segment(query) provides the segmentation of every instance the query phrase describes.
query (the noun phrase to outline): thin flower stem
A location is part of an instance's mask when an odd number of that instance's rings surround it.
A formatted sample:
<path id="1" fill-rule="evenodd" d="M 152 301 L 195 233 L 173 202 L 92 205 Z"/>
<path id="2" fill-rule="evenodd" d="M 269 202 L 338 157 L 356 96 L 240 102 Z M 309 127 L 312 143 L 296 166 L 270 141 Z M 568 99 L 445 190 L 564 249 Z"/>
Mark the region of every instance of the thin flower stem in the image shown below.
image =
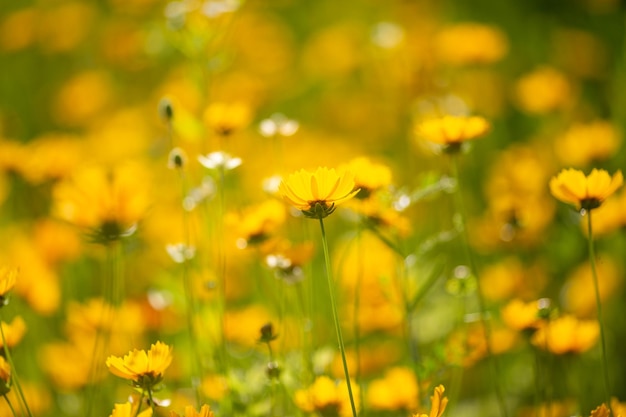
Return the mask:
<path id="1" fill-rule="evenodd" d="M 200 382 L 202 378 L 202 361 L 195 329 L 195 317 L 197 317 L 197 308 L 193 294 L 193 288 L 189 271 L 189 261 L 185 254 L 182 267 L 182 280 L 184 289 L 186 304 L 186 315 L 190 346 L 193 352 L 191 375 L 191 383 L 194 390 L 197 408 L 201 406 Z M 183 216 L 182 223 L 184 239 L 184 250 L 188 251 L 191 245 L 191 231 L 189 215 L 188 211 L 183 208 Z M 183 170 L 180 171 L 181 194 L 181 201 L 184 200 L 187 190 L 186 180 Z"/>
<path id="2" fill-rule="evenodd" d="M 17 415 L 15 410 L 11 402 L 6 394 L 3 394 L 3 396 L 14 417 L 15 417 L 19 416 Z"/>
<path id="3" fill-rule="evenodd" d="M 147 390 L 148 392 L 148 397 L 150 402 L 150 406 L 152 410 L 152 411 L 154 415 L 155 405 L 152 393 L 152 388 L 150 385 Z"/>
<path id="4" fill-rule="evenodd" d="M 145 394 L 145 389 L 144 391 L 142 388 L 141 393 L 138 403 L 137 409 L 135 413 L 134 417 L 138 417 L 138 416 L 140 412 Z"/>
<path id="5" fill-rule="evenodd" d="M 15 365 L 10 352 L 7 345 L 3 327 L 0 322 L 0 333 L 3 345 L 5 356 L 11 368 L 11 379 L 17 389 L 18 394 L 23 406 L 26 410 L 29 417 L 33 417 L 25 397 L 17 374 Z"/>
<path id="6" fill-rule="evenodd" d="M 357 417 L 357 412 L 354 399 L 345 352 L 345 347 L 339 321 L 338 316 L 333 288 L 334 284 L 331 274 L 331 266 L 328 245 L 324 226 L 323 219 L 319 217 L 325 261 L 326 273 L 329 290 L 332 313 L 342 360 L 343 368 L 346 380 L 352 413 L 353 417 Z"/>
<path id="7" fill-rule="evenodd" d="M 457 155 L 453 154 L 451 159 L 452 163 L 453 176 L 456 180 L 457 184 L 456 194 L 456 203 L 460 218 L 461 231 L 465 250 L 470 269 L 475 278 L 477 299 L 479 307 L 482 327 L 485 337 L 486 350 L 491 369 L 492 381 L 502 417 L 508 417 L 507 409 L 499 382 L 497 378 L 499 374 L 498 363 L 491 346 L 491 325 L 486 313 L 486 305 L 478 272 L 473 252 L 470 245 L 469 233 L 467 229 L 467 216 L 463 198 L 459 172 Z"/>
<path id="8" fill-rule="evenodd" d="M 606 349 L 605 334 L 599 286 L 598 278 L 595 260 L 595 253 L 592 232 L 592 225 L 591 212 L 587 210 L 588 242 L 589 255 L 593 280 L 597 311 L 598 319 L 600 330 L 600 338 L 602 354 L 602 360 L 604 383 L 605 399 L 607 407 L 611 408 L 610 403 L 610 390 Z"/>

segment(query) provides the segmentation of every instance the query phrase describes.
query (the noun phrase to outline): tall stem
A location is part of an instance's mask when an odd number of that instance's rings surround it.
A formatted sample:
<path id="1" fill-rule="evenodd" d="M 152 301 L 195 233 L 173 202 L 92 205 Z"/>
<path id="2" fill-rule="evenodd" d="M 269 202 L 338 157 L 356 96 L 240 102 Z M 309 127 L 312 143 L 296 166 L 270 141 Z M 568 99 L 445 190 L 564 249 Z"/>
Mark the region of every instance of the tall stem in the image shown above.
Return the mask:
<path id="1" fill-rule="evenodd" d="M 604 392 L 606 404 L 610 410 L 610 391 L 607 356 L 606 351 L 605 332 L 604 328 L 602 310 L 598 278 L 595 260 L 595 255 L 592 232 L 592 226 L 591 211 L 587 211 L 588 241 L 588 246 L 590 262 L 593 280 L 597 311 L 600 333 L 600 338 L 602 354 L 602 360 L 604 383 Z"/>
<path id="2" fill-rule="evenodd" d="M 326 273 L 328 285 L 333 318 L 337 336 L 340 351 L 342 359 L 343 368 L 345 376 L 353 417 L 357 417 L 357 412 L 354 400 L 348 367 L 345 352 L 345 347 L 342 334 L 336 306 L 334 292 L 333 288 L 334 284 L 331 274 L 331 266 L 327 240 L 324 226 L 323 219 L 319 217 L 320 226 L 321 230 L 323 247 L 325 259 Z"/>
<path id="3" fill-rule="evenodd" d="M 5 356 L 11 368 L 11 379 L 15 386 L 16 386 L 19 398 L 29 417 L 33 417 L 25 397 L 17 374 L 15 365 L 10 352 L 7 345 L 3 327 L 0 321 L 0 333 L 3 345 Z"/>
<path id="4" fill-rule="evenodd" d="M 508 415 L 506 406 L 500 385 L 497 379 L 499 372 L 497 360 L 493 353 L 491 345 L 491 325 L 486 313 L 486 305 L 474 257 L 473 252 L 470 246 L 469 233 L 467 229 L 467 218 L 466 211 L 461 189 L 457 155 L 452 155 L 452 165 L 453 175 L 457 184 L 457 188 L 455 193 L 457 207 L 460 217 L 460 223 L 464 246 L 471 271 L 475 278 L 477 299 L 479 306 L 481 321 L 485 338 L 486 350 L 491 370 L 491 378 L 502 417 L 507 417 Z"/>
<path id="5" fill-rule="evenodd" d="M 6 394 L 3 394 L 3 396 L 6 402 L 14 417 L 18 417 L 14 408 L 11 402 Z"/>
<path id="6" fill-rule="evenodd" d="M 198 340 L 196 335 L 195 324 L 195 319 L 197 316 L 197 308 L 193 293 L 193 288 L 191 278 L 189 271 L 189 261 L 185 253 L 182 266 L 183 283 L 186 302 L 186 316 L 190 343 L 193 354 L 193 359 L 191 359 L 191 381 L 194 391 L 196 399 L 196 406 L 200 407 L 201 403 L 200 384 L 203 373 L 202 363 Z M 191 237 L 189 212 L 183 207 L 183 217 L 184 251 L 188 251 L 191 246 Z M 181 193 L 181 201 L 184 200 L 187 190 L 185 176 L 181 169 L 180 173 Z"/>

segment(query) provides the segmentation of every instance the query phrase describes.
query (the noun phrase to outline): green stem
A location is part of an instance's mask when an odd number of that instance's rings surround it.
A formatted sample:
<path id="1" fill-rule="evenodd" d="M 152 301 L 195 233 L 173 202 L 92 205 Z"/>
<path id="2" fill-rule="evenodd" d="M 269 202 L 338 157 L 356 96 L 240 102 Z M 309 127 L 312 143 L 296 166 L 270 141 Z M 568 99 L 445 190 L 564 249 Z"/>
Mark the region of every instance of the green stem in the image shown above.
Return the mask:
<path id="1" fill-rule="evenodd" d="M 14 408 L 11 402 L 5 393 L 3 396 L 14 417 L 18 417 Z"/>
<path id="2" fill-rule="evenodd" d="M 333 287 L 334 285 L 331 273 L 331 266 L 328 245 L 324 226 L 323 219 L 319 217 L 325 261 L 327 279 L 329 290 L 331 306 L 339 347 L 342 359 L 343 368 L 346 380 L 352 413 L 353 417 L 357 417 L 357 412 L 354 400 L 348 367 L 345 352 L 345 347 L 338 317 Z"/>
<path id="3" fill-rule="evenodd" d="M 152 388 L 151 386 L 147 389 L 148 393 L 148 397 L 150 402 L 150 406 L 152 410 L 152 411 L 154 415 L 155 405 L 153 398 L 152 392 Z"/>
<path id="4" fill-rule="evenodd" d="M 592 225 L 591 212 L 587 210 L 588 242 L 589 255 L 593 280 L 597 311 L 598 319 L 600 330 L 600 338 L 602 354 L 602 360 L 605 397 L 606 405 L 610 408 L 610 390 L 606 349 L 605 334 L 600 294 L 599 289 L 599 285 L 595 259 L 595 255 L 592 232 Z"/>
<path id="5" fill-rule="evenodd" d="M 134 417 L 138 417 L 139 414 L 141 409 L 143 400 L 145 395 L 145 390 L 141 389 L 141 394 L 138 402 L 137 409 L 135 413 Z"/>
<path id="6" fill-rule="evenodd" d="M 17 374 L 15 365 L 10 352 L 7 345 L 3 327 L 0 321 L 0 333 L 3 345 L 5 356 L 11 368 L 11 380 L 15 385 L 17 389 L 18 394 L 23 406 L 26 410 L 29 417 L 33 417 L 25 397 Z"/>
<path id="7" fill-rule="evenodd" d="M 471 272 L 474 274 L 476 285 L 476 294 L 480 312 L 481 322 L 485 336 L 486 351 L 490 365 L 492 377 L 491 377 L 500 410 L 501 416 L 507 417 L 508 415 L 506 406 L 500 385 L 497 378 L 499 374 L 498 364 L 497 359 L 493 353 L 491 345 L 491 325 L 486 313 L 486 304 L 483 293 L 474 256 L 470 244 L 469 233 L 467 229 L 467 217 L 460 184 L 460 178 L 456 154 L 452 154 L 452 164 L 453 176 L 457 183 L 456 193 L 455 191 L 457 208 L 459 212 L 461 231 L 465 250 Z"/>
<path id="8" fill-rule="evenodd" d="M 193 294 L 193 290 L 189 268 L 189 262 L 185 253 L 182 266 L 183 284 L 186 303 L 186 317 L 190 343 L 193 354 L 193 359 L 191 359 L 191 383 L 195 393 L 196 405 L 199 409 L 201 405 L 200 382 L 202 378 L 202 362 L 194 324 L 194 319 L 197 315 L 197 308 Z M 183 225 L 182 223 L 184 238 L 184 251 L 190 250 L 191 242 L 191 236 L 189 214 L 183 207 Z M 181 195 L 181 202 L 185 197 L 187 188 L 184 173 L 180 169 Z"/>

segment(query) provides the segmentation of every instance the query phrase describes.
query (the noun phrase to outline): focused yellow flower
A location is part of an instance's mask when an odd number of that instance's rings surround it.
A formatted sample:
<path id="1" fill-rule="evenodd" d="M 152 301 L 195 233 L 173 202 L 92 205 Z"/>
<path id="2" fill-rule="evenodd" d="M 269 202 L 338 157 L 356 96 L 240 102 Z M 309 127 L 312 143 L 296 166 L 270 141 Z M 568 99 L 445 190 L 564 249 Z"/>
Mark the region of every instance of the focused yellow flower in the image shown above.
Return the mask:
<path id="1" fill-rule="evenodd" d="M 355 188 L 354 175 L 348 171 L 338 172 L 334 169 L 320 167 L 314 172 L 303 170 L 290 174 L 287 180 L 283 180 L 280 185 L 279 190 L 285 201 L 302 211 L 306 217 L 321 219 L 335 211 L 335 205 L 343 202 L 355 196 L 359 190 Z"/>
<path id="2" fill-rule="evenodd" d="M 418 124 L 415 129 L 417 136 L 426 140 L 445 147 L 450 151 L 457 151 L 462 143 L 471 140 L 479 138 L 486 134 L 490 128 L 490 124 L 486 119 L 476 116 L 457 116 L 448 115 L 438 118 L 428 119 Z"/>
<path id="3" fill-rule="evenodd" d="M 448 402 L 448 398 L 443 396 L 445 389 L 443 385 L 439 385 L 434 389 L 434 393 L 431 397 L 431 409 L 429 415 L 423 414 L 414 414 L 413 417 L 440 417 L 444 412 Z"/>
<path id="4" fill-rule="evenodd" d="M 549 185 L 552 195 L 563 202 L 575 205 L 579 209 L 591 210 L 600 206 L 606 198 L 613 194 L 623 183 L 623 176 L 621 171 L 618 171 L 611 177 L 607 171 L 595 169 L 587 176 L 581 171 L 569 168 L 561 171 L 557 176 L 552 178 Z"/>
<path id="5" fill-rule="evenodd" d="M 0 266 L 0 307 L 5 301 L 5 297 L 8 292 L 14 287 L 16 280 L 18 271 L 16 268 L 12 268 L 5 266 Z"/>
<path id="6" fill-rule="evenodd" d="M 199 412 L 195 410 L 192 406 L 185 406 L 185 412 L 184 416 L 182 416 L 175 412 L 171 411 L 170 413 L 170 417 L 214 417 L 214 413 L 211 411 L 209 406 L 205 404 L 201 408 Z"/>
<path id="7" fill-rule="evenodd" d="M 111 373 L 122 378 L 131 380 L 137 385 L 143 387 L 147 386 L 151 387 L 161 381 L 164 372 L 170 364 L 172 360 L 172 348 L 164 343 L 159 341 L 152 345 L 149 351 L 140 350 L 134 349 L 122 358 L 114 356 L 110 356 L 105 362 Z"/>
<path id="8" fill-rule="evenodd" d="M 137 415 L 137 405 L 135 405 L 140 403 L 132 404 L 129 402 L 122 404 L 115 404 L 115 407 L 110 416 L 111 417 L 151 417 L 153 413 L 152 408 L 148 408 Z"/>

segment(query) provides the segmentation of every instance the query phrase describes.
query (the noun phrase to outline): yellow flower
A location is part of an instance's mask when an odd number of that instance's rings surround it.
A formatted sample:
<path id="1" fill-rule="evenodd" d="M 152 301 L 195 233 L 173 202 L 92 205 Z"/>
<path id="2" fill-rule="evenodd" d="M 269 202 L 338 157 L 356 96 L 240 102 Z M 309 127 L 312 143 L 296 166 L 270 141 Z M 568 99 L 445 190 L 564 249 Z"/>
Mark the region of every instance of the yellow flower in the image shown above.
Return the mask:
<path id="1" fill-rule="evenodd" d="M 614 125 L 607 121 L 600 120 L 589 123 L 578 123 L 573 125 L 561 136 L 555 140 L 555 152 L 558 157 L 564 164 L 583 167 L 595 161 L 605 160 L 613 156 L 618 149 L 621 141 L 620 134 Z"/>
<path id="2" fill-rule="evenodd" d="M 502 319 L 507 326 L 516 330 L 522 330 L 536 328 L 540 325 L 542 321 L 540 317 L 540 304 L 536 301 L 526 303 L 519 299 L 514 299 L 501 309 L 501 313 Z"/>
<path id="3" fill-rule="evenodd" d="M 159 341 L 152 345 L 149 351 L 140 350 L 134 349 L 122 358 L 114 356 L 110 356 L 106 361 L 106 364 L 112 374 L 120 377 L 134 381 L 137 385 L 150 387 L 161 381 L 164 372 L 170 364 L 172 360 L 172 348 L 169 346 Z"/>
<path id="4" fill-rule="evenodd" d="M 0 266 L 0 305 L 4 299 L 6 295 L 14 286 L 16 281 L 18 271 L 17 268 L 10 268 L 6 266 Z"/>
<path id="5" fill-rule="evenodd" d="M 576 353 L 580 353 L 589 350 L 596 343 L 599 336 L 599 323 L 595 320 L 581 320 L 569 315 L 565 315 L 557 319 L 550 321 L 547 325 L 540 328 L 534 333 L 530 343 L 542 349 L 547 350 L 555 354 Z"/>
<path id="6" fill-rule="evenodd" d="M 561 171 L 557 176 L 552 178 L 550 182 L 550 189 L 553 196 L 563 202 L 573 204 L 579 209 L 583 209 L 590 210 L 599 207 L 605 199 L 614 193 L 623 183 L 623 176 L 621 171 L 617 171 L 612 178 L 607 171 L 595 169 L 587 176 L 581 171 L 569 168 Z"/>
<path id="7" fill-rule="evenodd" d="M 4 334 L 6 343 L 9 348 L 16 346 L 22 339 L 26 331 L 26 325 L 24 320 L 20 316 L 16 316 L 10 324 L 5 323 L 4 321 L 0 322 L 0 326 L 2 326 L 2 330 Z M 0 349 L 5 345 L 0 338 Z"/>
<path id="8" fill-rule="evenodd" d="M 440 417 L 444 412 L 448 402 L 448 398 L 443 396 L 445 389 L 443 385 L 439 385 L 434 389 L 434 393 L 431 397 L 431 409 L 429 415 L 423 414 L 414 414 L 413 417 Z"/>
<path id="9" fill-rule="evenodd" d="M 508 51 L 508 42 L 503 32 L 496 27 L 474 23 L 461 23 L 444 29 L 437 34 L 434 42 L 437 56 L 441 62 L 452 65 L 479 64 L 487 64 L 496 62 L 503 58 Z"/>
<path id="10" fill-rule="evenodd" d="M 609 409 L 606 405 L 606 404 L 603 403 L 595 409 L 591 411 L 590 417 L 609 417 L 611 413 Z"/>
<path id="11" fill-rule="evenodd" d="M 198 413 L 192 406 L 185 406 L 185 412 L 184 416 L 180 416 L 178 413 L 171 411 L 170 413 L 170 417 L 213 417 L 214 413 L 210 410 L 209 406 L 205 404 L 201 408 Z"/>
<path id="12" fill-rule="evenodd" d="M 78 171 L 69 179 L 57 185 L 54 191 L 55 206 L 54 211 L 58 217 L 80 227 L 89 228 L 95 241 L 110 242 L 131 234 L 140 220 L 144 217 L 149 205 L 148 187 L 149 183 L 145 169 L 135 165 L 124 165 L 111 170 L 95 167 L 91 167 Z"/>
<path id="13" fill-rule="evenodd" d="M 557 109 L 561 109 L 569 105 L 573 97 L 573 88 L 568 80 L 563 74 L 552 68 L 548 67 L 543 67 L 535 70 L 519 79 L 515 86 L 515 93 L 519 107 L 525 112 L 533 114 L 545 114 Z"/>
<path id="14" fill-rule="evenodd" d="M 153 413 L 151 408 L 148 408 L 137 415 L 136 413 L 137 409 L 137 405 L 138 403 L 132 404 L 129 402 L 122 404 L 115 404 L 115 407 L 110 417 L 151 417 Z"/>
<path id="15" fill-rule="evenodd" d="M 447 147 L 451 151 L 457 151 L 460 147 L 461 143 L 482 137 L 489 131 L 490 126 L 486 119 L 476 116 L 470 116 L 472 117 L 447 115 L 442 117 L 425 120 L 416 126 L 415 133 L 421 138 L 439 145 Z"/>
<path id="16" fill-rule="evenodd" d="M 355 173 L 355 184 L 356 188 L 361 188 L 357 198 L 363 197 L 367 197 L 374 191 L 383 187 L 390 185 L 392 180 L 392 174 L 390 169 L 385 165 L 372 162 L 368 157 L 358 157 L 351 160 L 346 166 L 346 170 Z"/>
<path id="17" fill-rule="evenodd" d="M 283 180 L 280 185 L 279 190 L 285 201 L 299 209 L 308 217 L 321 219 L 332 213 L 335 209 L 335 205 L 343 202 L 355 196 L 359 190 L 355 188 L 354 174 L 346 171 L 337 173 L 334 169 L 329 169 L 325 167 L 320 167 L 314 172 L 303 170 L 290 174 L 287 180 Z"/>
<path id="18" fill-rule="evenodd" d="M 235 131 L 248 125 L 251 119 L 251 112 L 249 107 L 242 103 L 237 103 L 229 104 L 218 102 L 210 105 L 204 112 L 204 121 L 207 126 L 217 134 L 223 137 L 229 136 Z"/>
<path id="19" fill-rule="evenodd" d="M 346 417 L 351 415 L 351 409 L 347 387 L 345 380 L 337 383 L 327 376 L 321 376 L 316 378 L 314 382 L 310 387 L 296 391 L 294 399 L 297 406 L 302 410 L 306 412 L 321 412 L 325 415 L 337 415 Z M 357 401 L 356 408 L 359 409 L 358 399 L 360 398 L 359 393 L 359 387 L 354 382 L 351 384 L 355 401 Z"/>
<path id="20" fill-rule="evenodd" d="M 367 402 L 372 409 L 379 410 L 408 410 L 415 409 L 418 404 L 419 391 L 417 381 L 414 373 L 411 369 L 400 367 L 395 367 L 388 370 L 385 374 L 383 378 L 371 381 L 367 393 Z"/>

